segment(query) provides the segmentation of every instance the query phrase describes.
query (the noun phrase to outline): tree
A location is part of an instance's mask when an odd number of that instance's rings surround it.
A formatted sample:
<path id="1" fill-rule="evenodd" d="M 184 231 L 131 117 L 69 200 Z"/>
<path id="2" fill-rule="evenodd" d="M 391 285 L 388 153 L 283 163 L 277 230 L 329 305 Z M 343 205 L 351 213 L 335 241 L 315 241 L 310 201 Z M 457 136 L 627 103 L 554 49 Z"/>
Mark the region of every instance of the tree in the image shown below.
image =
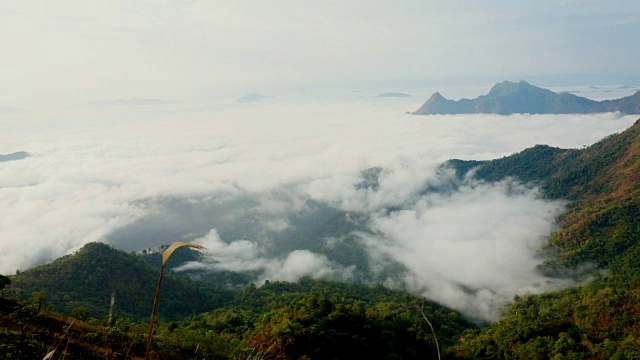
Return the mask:
<path id="1" fill-rule="evenodd" d="M 43 310 L 45 310 L 47 301 L 44 293 L 37 291 L 39 292 L 34 292 L 32 293 L 30 299 L 29 297 L 29 302 L 35 309 L 37 313 L 39 313 Z"/>
<path id="2" fill-rule="evenodd" d="M 3 291 L 6 285 L 12 284 L 11 283 L 10 279 L 6 276 L 2 275 L 0 275 L 0 296 L 3 297 L 4 297 Z"/>
<path id="3" fill-rule="evenodd" d="M 72 309 L 71 316 L 81 321 L 85 321 L 88 319 L 89 315 L 89 309 L 83 306 L 79 306 Z"/>

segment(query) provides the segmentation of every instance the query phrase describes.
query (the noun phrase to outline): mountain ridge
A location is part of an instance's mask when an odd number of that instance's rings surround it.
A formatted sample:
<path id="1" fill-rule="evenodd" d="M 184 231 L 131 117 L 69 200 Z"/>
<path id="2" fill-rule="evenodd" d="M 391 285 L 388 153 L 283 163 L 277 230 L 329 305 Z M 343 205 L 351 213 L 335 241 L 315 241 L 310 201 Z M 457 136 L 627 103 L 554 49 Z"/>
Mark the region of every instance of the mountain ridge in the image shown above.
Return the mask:
<path id="1" fill-rule="evenodd" d="M 630 96 L 613 100 L 595 101 L 566 92 L 556 93 L 550 90 L 538 87 L 523 80 L 518 83 L 507 81 L 495 84 L 486 95 L 481 95 L 474 99 L 461 99 L 457 101 L 444 98 L 439 92 L 434 93 L 421 107 L 411 114 L 417 115 L 491 113 L 505 115 L 517 113 L 542 114 L 562 114 L 611 112 L 618 111 L 624 114 L 640 114 L 640 91 Z"/>

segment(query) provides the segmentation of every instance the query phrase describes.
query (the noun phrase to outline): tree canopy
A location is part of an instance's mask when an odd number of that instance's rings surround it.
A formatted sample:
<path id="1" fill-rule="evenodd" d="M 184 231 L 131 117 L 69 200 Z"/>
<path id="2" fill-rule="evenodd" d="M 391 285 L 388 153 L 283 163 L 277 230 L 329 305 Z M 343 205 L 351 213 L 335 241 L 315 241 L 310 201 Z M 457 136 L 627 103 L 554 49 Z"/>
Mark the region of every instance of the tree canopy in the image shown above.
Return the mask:
<path id="1" fill-rule="evenodd" d="M 3 291 L 6 286 L 12 283 L 9 277 L 2 275 L 0 275 L 0 296 L 4 297 L 4 295 Z"/>

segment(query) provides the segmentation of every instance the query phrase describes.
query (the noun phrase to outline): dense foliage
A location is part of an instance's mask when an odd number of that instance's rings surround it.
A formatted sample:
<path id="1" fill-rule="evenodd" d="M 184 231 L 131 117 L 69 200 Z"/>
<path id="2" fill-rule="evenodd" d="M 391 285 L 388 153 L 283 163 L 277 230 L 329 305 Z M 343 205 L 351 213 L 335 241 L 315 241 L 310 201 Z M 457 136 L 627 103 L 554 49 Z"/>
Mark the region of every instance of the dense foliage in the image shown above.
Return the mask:
<path id="1" fill-rule="evenodd" d="M 609 279 L 600 281 L 595 285 L 573 288 L 555 293 L 518 298 L 510 308 L 509 316 L 487 328 L 468 331 L 453 350 L 462 358 L 479 359 L 640 359 L 640 326 L 638 320 L 640 316 L 640 289 L 635 283 L 631 286 L 625 281 Z"/>

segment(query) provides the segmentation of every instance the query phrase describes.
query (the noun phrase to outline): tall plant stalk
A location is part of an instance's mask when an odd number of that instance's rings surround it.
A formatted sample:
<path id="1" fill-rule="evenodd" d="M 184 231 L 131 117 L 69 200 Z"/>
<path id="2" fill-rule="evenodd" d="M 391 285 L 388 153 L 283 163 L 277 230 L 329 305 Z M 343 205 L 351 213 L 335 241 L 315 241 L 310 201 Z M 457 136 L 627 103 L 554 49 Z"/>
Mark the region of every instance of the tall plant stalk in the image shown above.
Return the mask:
<path id="1" fill-rule="evenodd" d="M 438 357 L 439 360 L 441 359 L 440 351 L 437 337 L 433 326 L 424 312 L 423 308 L 424 304 L 423 303 L 422 307 L 418 307 L 419 310 L 422 316 L 426 321 L 430 328 L 434 338 L 436 346 Z"/>
<path id="2" fill-rule="evenodd" d="M 202 250 L 206 249 L 202 246 L 197 244 L 186 242 L 175 242 L 168 248 L 163 252 L 162 257 L 162 263 L 153 304 L 150 320 L 149 331 L 147 340 L 145 356 L 145 360 L 149 360 L 150 350 L 152 339 L 154 327 L 154 317 L 157 305 L 161 284 L 163 277 L 163 271 L 166 263 L 175 250 L 181 247 L 186 246 Z"/>

